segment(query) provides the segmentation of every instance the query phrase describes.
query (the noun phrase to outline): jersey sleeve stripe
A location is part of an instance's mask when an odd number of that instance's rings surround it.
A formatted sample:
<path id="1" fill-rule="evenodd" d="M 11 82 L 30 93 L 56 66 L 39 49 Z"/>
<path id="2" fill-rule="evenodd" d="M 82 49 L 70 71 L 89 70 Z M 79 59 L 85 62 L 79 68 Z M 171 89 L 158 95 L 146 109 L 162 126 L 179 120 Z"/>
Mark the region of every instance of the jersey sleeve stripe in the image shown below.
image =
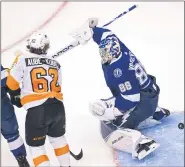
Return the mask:
<path id="1" fill-rule="evenodd" d="M 7 80 L 7 82 L 6 83 L 9 88 L 9 89 L 14 90 L 16 90 L 20 88 L 19 85 L 19 83 L 10 75 L 8 75 Z"/>
<path id="2" fill-rule="evenodd" d="M 12 64 L 10 69 L 12 69 L 14 65 L 18 62 L 20 55 L 16 55 L 16 57 L 13 63 Z"/>
<path id="3" fill-rule="evenodd" d="M 139 102 L 140 100 L 140 93 L 136 94 L 130 95 L 123 95 L 121 94 L 122 97 L 127 100 L 134 102 Z"/>

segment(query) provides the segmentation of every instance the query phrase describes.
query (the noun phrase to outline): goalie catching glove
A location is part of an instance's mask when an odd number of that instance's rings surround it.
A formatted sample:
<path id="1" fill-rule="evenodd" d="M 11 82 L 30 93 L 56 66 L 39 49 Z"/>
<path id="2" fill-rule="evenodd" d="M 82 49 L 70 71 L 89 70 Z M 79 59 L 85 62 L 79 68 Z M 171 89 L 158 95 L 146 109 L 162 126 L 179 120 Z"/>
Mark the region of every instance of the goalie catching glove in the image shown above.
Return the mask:
<path id="1" fill-rule="evenodd" d="M 98 19 L 96 18 L 89 18 L 81 27 L 77 29 L 73 32 L 70 35 L 77 41 L 81 44 L 84 45 L 91 39 L 93 35 L 93 31 L 92 28 L 94 28 L 98 23 Z"/>
<path id="2" fill-rule="evenodd" d="M 115 120 L 117 116 L 119 116 L 124 115 L 115 107 L 114 106 L 115 98 L 114 98 L 112 99 L 111 100 L 111 101 L 100 100 L 96 100 L 93 102 L 92 102 L 89 104 L 90 112 L 99 119 L 103 121 L 110 121 Z"/>

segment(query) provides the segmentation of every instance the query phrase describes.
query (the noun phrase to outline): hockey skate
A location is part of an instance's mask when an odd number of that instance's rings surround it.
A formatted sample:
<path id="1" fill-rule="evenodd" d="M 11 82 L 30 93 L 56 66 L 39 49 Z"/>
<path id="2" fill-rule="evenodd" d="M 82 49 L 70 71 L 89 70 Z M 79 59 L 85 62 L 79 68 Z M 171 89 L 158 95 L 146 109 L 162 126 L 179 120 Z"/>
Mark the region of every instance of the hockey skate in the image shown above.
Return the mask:
<path id="1" fill-rule="evenodd" d="M 143 144 L 141 144 L 139 145 L 139 149 L 137 151 L 138 156 L 137 157 L 140 161 L 142 159 L 151 153 L 155 150 L 160 146 L 160 144 L 155 142 L 154 140 L 151 141 L 147 143 Z"/>
<path id="2" fill-rule="evenodd" d="M 157 107 L 156 111 L 153 116 L 153 120 L 154 119 L 158 121 L 160 121 L 164 118 L 168 117 L 170 115 L 170 111 L 164 108 Z"/>
<path id="3" fill-rule="evenodd" d="M 19 165 L 19 167 L 30 167 L 30 166 L 25 156 L 20 156 L 16 158 L 17 161 Z"/>
<path id="4" fill-rule="evenodd" d="M 165 117 L 168 117 L 170 115 L 170 111 L 164 108 L 161 108 L 165 115 Z"/>

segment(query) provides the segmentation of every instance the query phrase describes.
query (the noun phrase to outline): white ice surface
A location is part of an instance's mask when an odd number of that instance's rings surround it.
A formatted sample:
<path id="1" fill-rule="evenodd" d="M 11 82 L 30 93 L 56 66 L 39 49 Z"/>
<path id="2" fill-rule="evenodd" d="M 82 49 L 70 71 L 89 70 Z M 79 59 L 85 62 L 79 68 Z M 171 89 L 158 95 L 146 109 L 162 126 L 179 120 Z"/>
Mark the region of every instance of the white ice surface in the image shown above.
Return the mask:
<path id="1" fill-rule="evenodd" d="M 158 3 L 150 2 L 149 3 L 143 2 L 112 2 L 108 3 L 98 2 L 83 2 L 74 3 L 69 4 L 43 30 L 47 32 L 51 42 L 51 52 L 66 45 L 72 40 L 67 34 L 82 24 L 85 19 L 96 16 L 100 18 L 100 25 L 106 22 L 134 4 L 138 4 L 139 8 L 129 14 L 124 16 L 109 26 L 108 28 L 112 29 L 128 47 L 140 60 L 144 65 L 148 73 L 152 74 L 157 77 L 157 82 L 161 89 L 160 99 L 159 104 L 171 110 L 183 111 L 184 105 L 184 13 L 184 7 L 183 3 L 165 2 Z M 112 151 L 103 141 L 99 133 L 99 124 L 97 119 L 92 117 L 88 111 L 88 105 L 89 101 L 100 98 L 106 98 L 111 95 L 104 82 L 97 46 L 91 41 L 85 46 L 80 46 L 62 56 L 57 60 L 62 64 L 64 103 L 66 108 L 67 120 L 67 133 L 66 135 L 72 150 L 77 153 L 82 146 L 84 153 L 84 158 L 77 162 L 72 159 L 72 166 L 88 166 L 115 166 L 112 155 Z M 46 20 L 60 4 L 59 2 L 46 3 L 36 2 L 31 4 L 22 2 L 18 3 L 7 2 L 2 4 L 2 48 L 16 41 Z M 2 166 L 15 166 L 16 162 L 9 151 L 5 140 L 2 137 L 2 158 Z M 6 52 L 2 52 L 2 65 L 9 68 L 14 58 L 13 54 L 16 49 L 23 48 L 24 44 L 20 44 Z M 16 108 L 16 113 L 19 123 L 21 136 L 24 138 L 24 126 L 26 111 Z M 57 165 L 51 146 L 46 144 L 52 165 Z M 28 158 L 31 163 L 31 158 L 28 150 Z"/>

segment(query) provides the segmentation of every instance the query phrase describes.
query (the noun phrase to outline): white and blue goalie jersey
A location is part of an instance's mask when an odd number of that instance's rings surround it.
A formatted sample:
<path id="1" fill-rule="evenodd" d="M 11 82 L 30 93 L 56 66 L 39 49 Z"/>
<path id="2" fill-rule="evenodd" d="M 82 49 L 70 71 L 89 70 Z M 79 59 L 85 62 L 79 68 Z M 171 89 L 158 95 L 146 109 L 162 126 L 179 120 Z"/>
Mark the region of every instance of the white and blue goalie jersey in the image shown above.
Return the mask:
<path id="1" fill-rule="evenodd" d="M 112 31 L 102 28 L 96 27 L 92 29 L 94 33 L 93 36 L 93 40 L 99 45 L 101 41 L 105 39 L 106 38 L 116 37 L 119 43 L 120 51 L 121 53 L 119 57 L 112 60 L 111 63 L 107 64 L 102 64 L 102 67 L 107 86 L 109 87 L 113 95 L 116 99 L 115 103 L 115 107 L 119 109 L 120 111 L 125 112 L 129 110 L 134 108 L 140 101 L 140 92 L 152 86 L 153 82 L 151 78 L 146 72 L 144 68 L 137 58 L 135 56 L 119 39 L 116 35 L 112 33 Z"/>

